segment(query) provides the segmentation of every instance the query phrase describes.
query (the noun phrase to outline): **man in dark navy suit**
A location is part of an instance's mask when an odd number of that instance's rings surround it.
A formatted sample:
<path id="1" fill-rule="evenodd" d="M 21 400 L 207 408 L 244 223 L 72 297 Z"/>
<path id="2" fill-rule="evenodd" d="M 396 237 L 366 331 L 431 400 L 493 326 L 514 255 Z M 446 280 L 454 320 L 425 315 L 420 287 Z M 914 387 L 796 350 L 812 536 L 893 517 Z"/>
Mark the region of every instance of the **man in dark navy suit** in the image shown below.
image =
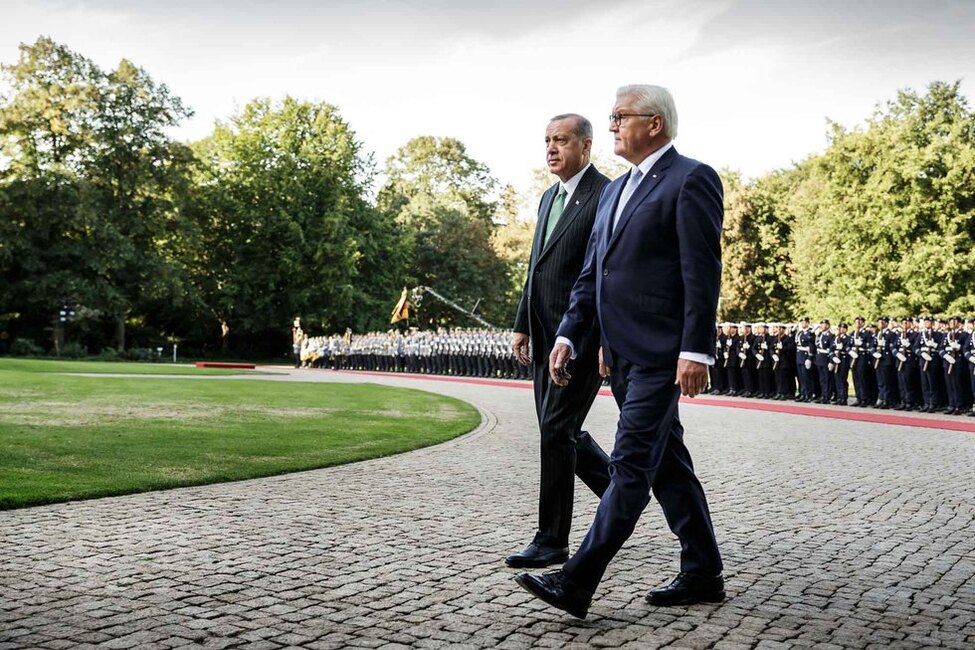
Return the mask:
<path id="1" fill-rule="evenodd" d="M 525 549 L 506 558 L 506 565 L 513 567 L 542 567 L 563 562 L 567 559 L 576 474 L 600 498 L 609 483 L 608 456 L 582 427 L 601 383 L 597 358 L 599 339 L 596 328 L 580 342 L 578 355 L 570 369 L 575 379 L 572 385 L 563 389 L 555 385 L 548 372 L 548 355 L 554 345 L 556 331 L 569 302 L 570 292 L 583 264 L 595 217 L 599 195 L 609 180 L 590 163 L 592 125 L 586 118 L 571 113 L 553 117 L 546 130 L 545 141 L 548 167 L 560 180 L 544 193 L 541 200 L 525 287 L 515 320 L 512 350 L 522 365 L 532 363 L 534 396 L 540 432 L 540 478 L 538 528 L 534 537 Z"/>
<path id="2" fill-rule="evenodd" d="M 680 540 L 680 573 L 673 582 L 646 595 L 653 605 L 685 605 L 703 601 L 718 602 L 725 597 L 720 556 L 704 491 L 694 472 L 678 413 L 679 396 L 694 397 L 706 387 L 708 365 L 714 362 L 713 331 L 721 274 L 722 185 L 716 172 L 708 166 L 678 154 L 671 144 L 677 129 L 677 114 L 670 92 L 657 86 L 626 86 L 618 90 L 609 128 L 615 138 L 615 152 L 633 165 L 630 172 L 608 185 L 602 194 L 583 269 L 576 282 L 548 363 L 553 380 L 564 387 L 570 380 L 565 368 L 579 342 L 595 327 L 599 327 L 605 363 L 611 368 L 611 386 L 620 410 L 614 449 L 610 459 L 610 484 L 603 495 L 593 523 L 578 551 L 567 561 L 562 570 L 542 575 L 520 574 L 514 577 L 518 584 L 543 601 L 584 619 L 594 593 L 609 563 L 633 531 L 652 494 L 658 499 L 670 528 Z"/>

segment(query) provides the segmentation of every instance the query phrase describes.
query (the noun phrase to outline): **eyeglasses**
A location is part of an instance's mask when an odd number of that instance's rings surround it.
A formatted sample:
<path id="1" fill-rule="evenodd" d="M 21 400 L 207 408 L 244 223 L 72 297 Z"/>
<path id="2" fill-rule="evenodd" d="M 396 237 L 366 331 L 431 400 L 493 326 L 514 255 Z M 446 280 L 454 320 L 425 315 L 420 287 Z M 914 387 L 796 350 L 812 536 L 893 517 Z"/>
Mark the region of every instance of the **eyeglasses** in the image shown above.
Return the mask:
<path id="1" fill-rule="evenodd" d="M 644 117 L 651 118 L 659 114 L 647 114 L 625 113 L 614 113 L 609 116 L 609 120 L 618 127 L 620 126 L 624 118 L 631 117 Z"/>

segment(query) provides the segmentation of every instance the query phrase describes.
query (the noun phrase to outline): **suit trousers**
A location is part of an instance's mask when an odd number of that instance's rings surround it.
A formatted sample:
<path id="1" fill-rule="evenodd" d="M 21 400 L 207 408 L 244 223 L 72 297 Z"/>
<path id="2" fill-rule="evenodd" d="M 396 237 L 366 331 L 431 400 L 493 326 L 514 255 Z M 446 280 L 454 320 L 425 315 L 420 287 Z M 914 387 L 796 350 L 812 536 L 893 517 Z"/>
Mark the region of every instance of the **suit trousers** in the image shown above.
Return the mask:
<path id="1" fill-rule="evenodd" d="M 573 512 L 575 477 L 579 478 L 600 498 L 609 484 L 609 457 L 587 432 L 580 430 L 601 384 L 596 358 L 592 353 L 571 362 L 569 369 L 573 377 L 566 387 L 559 387 L 551 380 L 548 370 L 547 357 L 536 356 L 533 365 L 533 380 L 536 409 L 540 431 L 540 478 L 538 530 L 535 541 L 550 546 L 567 547 Z"/>
<path id="2" fill-rule="evenodd" d="M 706 575 L 717 575 L 723 570 L 704 491 L 694 472 L 691 457 L 683 441 L 684 431 L 678 416 L 679 387 L 675 385 L 676 368 L 638 367 L 614 353 L 615 364 L 611 376 L 612 391 L 620 409 L 614 450 L 610 458 L 610 484 L 602 497 L 593 522 L 579 549 L 564 566 L 565 574 L 584 588 L 595 590 L 609 563 L 632 533 L 652 494 L 660 504 L 669 527 L 681 542 L 680 565 L 683 572 Z"/>

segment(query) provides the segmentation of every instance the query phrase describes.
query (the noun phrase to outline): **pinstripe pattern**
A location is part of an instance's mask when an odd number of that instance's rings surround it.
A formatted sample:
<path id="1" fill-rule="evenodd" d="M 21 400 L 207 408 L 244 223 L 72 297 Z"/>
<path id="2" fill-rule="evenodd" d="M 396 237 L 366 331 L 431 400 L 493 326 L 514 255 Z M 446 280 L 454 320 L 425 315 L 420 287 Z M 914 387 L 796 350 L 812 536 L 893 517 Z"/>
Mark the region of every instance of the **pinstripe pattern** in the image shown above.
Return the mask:
<path id="1" fill-rule="evenodd" d="M 581 269 L 594 223 L 599 196 L 610 180 L 591 166 L 582 177 L 547 243 L 543 245 L 549 212 L 559 188 L 558 182 L 544 193 L 540 203 L 527 279 L 514 326 L 515 331 L 531 335 L 535 405 L 540 429 L 540 481 L 538 530 L 535 541 L 555 547 L 567 547 L 573 507 L 575 475 L 579 476 L 593 492 L 600 496 L 609 483 L 607 455 L 581 427 L 598 390 L 600 380 L 597 366 L 598 328 L 593 328 L 593 336 L 577 345 L 578 356 L 571 366 L 572 380 L 566 388 L 555 387 L 548 374 L 548 356 L 554 343 L 555 333 L 567 307 L 571 290 Z"/>

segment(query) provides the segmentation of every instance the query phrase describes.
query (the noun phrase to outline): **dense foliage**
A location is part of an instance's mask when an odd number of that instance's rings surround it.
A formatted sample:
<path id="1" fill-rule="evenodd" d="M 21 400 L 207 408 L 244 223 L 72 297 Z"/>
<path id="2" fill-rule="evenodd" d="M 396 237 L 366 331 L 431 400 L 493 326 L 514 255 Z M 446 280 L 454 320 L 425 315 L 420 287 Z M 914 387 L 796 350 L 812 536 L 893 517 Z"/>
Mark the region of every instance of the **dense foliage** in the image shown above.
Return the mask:
<path id="1" fill-rule="evenodd" d="M 534 213 L 537 195 L 521 200 L 454 138 L 415 137 L 378 169 L 337 107 L 317 101 L 254 99 L 197 143 L 179 143 L 169 133 L 192 113 L 167 87 L 127 60 L 108 71 L 47 37 L 21 47 L 19 60 L 4 66 L 0 109 L 0 354 L 16 340 L 19 347 L 123 351 L 178 342 L 196 353 L 281 354 L 287 347 L 291 320 L 298 315 L 309 332 L 385 329 L 402 287 L 428 286 L 501 327 L 509 326 L 524 278 L 534 223 L 519 219 L 519 211 Z M 975 117 L 957 84 L 935 82 L 924 93 L 902 91 L 857 129 L 833 126 L 825 152 L 753 180 L 725 171 L 726 208 L 721 318 L 790 319 L 803 312 L 842 320 L 860 313 L 975 312 Z M 410 325 L 473 325 L 471 319 L 426 295 Z M 553 180 L 542 172 L 535 184 L 539 192 Z M 73 315 L 62 325 L 58 313 L 66 303 Z"/>

